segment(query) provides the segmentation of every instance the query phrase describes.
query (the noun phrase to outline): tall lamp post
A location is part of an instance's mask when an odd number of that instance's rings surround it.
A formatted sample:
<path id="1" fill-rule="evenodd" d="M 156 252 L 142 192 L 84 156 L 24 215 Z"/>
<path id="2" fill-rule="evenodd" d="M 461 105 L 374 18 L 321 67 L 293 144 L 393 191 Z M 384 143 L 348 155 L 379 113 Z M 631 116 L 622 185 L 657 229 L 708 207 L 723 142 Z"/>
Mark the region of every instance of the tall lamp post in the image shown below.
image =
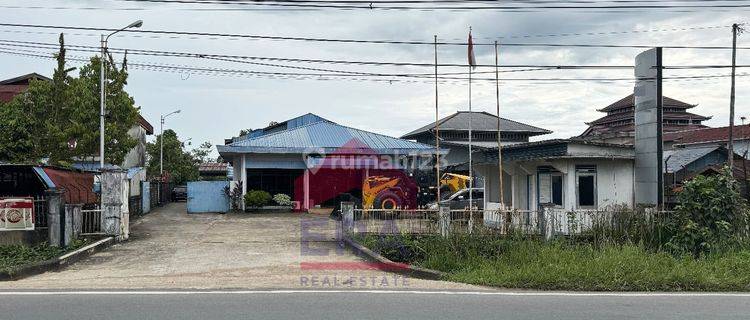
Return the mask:
<path id="1" fill-rule="evenodd" d="M 160 132 L 161 130 L 160 139 L 160 177 L 163 177 L 163 141 L 164 143 L 163 128 L 164 124 L 167 117 L 174 114 L 180 113 L 181 110 L 177 110 L 169 113 L 160 117 Z"/>
<path id="2" fill-rule="evenodd" d="M 138 20 L 123 28 L 113 32 L 108 35 L 101 34 L 101 44 L 100 79 L 100 169 L 104 169 L 104 147 L 105 143 L 104 137 L 105 125 L 104 127 L 105 115 L 105 84 L 106 80 L 105 67 L 105 57 L 107 49 L 107 44 L 109 37 L 121 31 L 131 28 L 140 28 L 143 24 L 142 20 Z"/>

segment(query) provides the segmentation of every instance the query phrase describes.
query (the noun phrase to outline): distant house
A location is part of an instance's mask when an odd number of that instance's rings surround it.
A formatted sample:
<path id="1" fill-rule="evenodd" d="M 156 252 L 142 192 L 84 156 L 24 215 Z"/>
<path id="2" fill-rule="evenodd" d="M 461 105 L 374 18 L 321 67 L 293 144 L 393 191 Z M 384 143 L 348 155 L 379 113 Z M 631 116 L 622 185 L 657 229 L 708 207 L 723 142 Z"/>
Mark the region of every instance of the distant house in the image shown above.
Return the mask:
<path id="1" fill-rule="evenodd" d="M 202 179 L 207 180 L 227 179 L 228 175 L 229 165 L 226 163 L 201 163 L 198 168 L 199 174 Z"/>
<path id="2" fill-rule="evenodd" d="M 137 122 L 128 132 L 131 137 L 137 140 L 136 146 L 127 154 L 123 163 L 118 166 L 127 169 L 138 167 L 145 167 L 146 157 L 146 136 L 154 134 L 153 127 L 143 116 L 139 114 Z M 0 81 L 0 101 L 7 102 L 13 99 L 13 97 L 27 90 L 31 80 L 37 80 L 52 81 L 51 79 L 37 73 L 32 73 Z M 80 161 L 74 164 L 75 167 L 85 170 L 98 170 L 99 166 L 98 157 L 94 157 L 91 161 Z"/>
<path id="3" fill-rule="evenodd" d="M 28 74 L 0 81 L 0 102 L 8 102 L 12 100 L 15 96 L 27 90 L 29 86 L 31 80 L 40 80 L 51 81 L 51 79 L 37 73 L 30 73 Z"/>
<path id="4" fill-rule="evenodd" d="M 664 139 L 665 149 L 674 148 L 688 148 L 703 147 L 722 146 L 728 148 L 729 132 L 729 126 L 714 128 L 704 128 L 672 132 L 664 134 Z M 744 155 L 750 148 L 750 125 L 738 125 L 733 128 L 734 152 L 740 155 Z"/>
<path id="5" fill-rule="evenodd" d="M 559 139 L 525 143 L 503 147 L 503 204 L 519 210 L 539 210 L 544 204 L 569 210 L 603 209 L 609 206 L 633 206 L 634 196 L 633 170 L 634 166 L 634 150 L 632 146 L 602 143 L 567 139 Z M 500 188 L 497 149 L 479 151 L 483 158 L 475 164 L 476 171 L 485 181 L 485 202 L 497 202 L 500 198 Z"/>
<path id="6" fill-rule="evenodd" d="M 587 123 L 590 126 L 578 137 L 585 140 L 610 143 L 633 144 L 635 133 L 635 111 L 634 96 L 632 94 L 608 106 L 597 111 L 606 113 L 606 116 Z M 665 133 L 670 132 L 707 128 L 702 122 L 712 118 L 687 112 L 687 110 L 697 106 L 667 97 L 663 98 L 663 130 Z"/>
<path id="7" fill-rule="evenodd" d="M 245 137 L 228 139 L 226 145 L 217 146 L 220 156 L 231 163 L 233 168 L 233 181 L 239 183 L 243 196 L 249 190 L 262 190 L 273 194 L 286 194 L 299 204 L 299 208 L 305 210 L 318 206 L 334 206 L 341 202 L 340 197 L 348 194 L 361 198 L 364 179 L 369 176 L 380 175 L 404 175 L 403 168 L 411 163 L 418 167 L 421 161 L 430 162 L 434 151 L 433 146 L 348 127 L 325 119 L 313 114 L 307 114 L 279 123 L 273 123 L 266 128 L 254 130 Z"/>
<path id="8" fill-rule="evenodd" d="M 477 148 L 498 148 L 498 117 L 486 112 L 477 112 L 459 111 L 438 121 L 441 148 L 447 148 L 449 152 L 445 159 L 447 166 L 453 167 L 459 171 L 467 171 L 466 165 L 468 161 L 469 127 L 472 131 L 472 145 Z M 528 142 L 530 137 L 552 133 L 551 131 L 500 117 L 501 142 L 503 146 Z M 433 122 L 401 136 L 401 139 L 407 139 L 435 146 L 435 123 Z"/>

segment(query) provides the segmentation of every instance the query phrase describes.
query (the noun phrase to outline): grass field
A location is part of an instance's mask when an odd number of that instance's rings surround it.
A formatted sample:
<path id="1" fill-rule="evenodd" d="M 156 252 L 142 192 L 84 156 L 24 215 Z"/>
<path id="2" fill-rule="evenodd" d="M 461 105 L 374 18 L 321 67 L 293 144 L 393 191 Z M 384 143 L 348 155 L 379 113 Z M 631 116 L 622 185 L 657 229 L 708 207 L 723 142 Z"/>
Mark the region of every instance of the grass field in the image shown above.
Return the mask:
<path id="1" fill-rule="evenodd" d="M 750 250 L 740 250 L 711 255 L 698 259 L 687 256 L 675 256 L 662 252 L 651 252 L 637 245 L 611 245 L 596 247 L 591 245 L 529 240 L 511 240 L 465 236 L 446 240 L 438 236 L 416 237 L 393 236 L 386 237 L 367 236 L 356 239 L 392 260 L 409 263 L 448 273 L 446 280 L 508 288 L 611 291 L 750 291 Z"/>

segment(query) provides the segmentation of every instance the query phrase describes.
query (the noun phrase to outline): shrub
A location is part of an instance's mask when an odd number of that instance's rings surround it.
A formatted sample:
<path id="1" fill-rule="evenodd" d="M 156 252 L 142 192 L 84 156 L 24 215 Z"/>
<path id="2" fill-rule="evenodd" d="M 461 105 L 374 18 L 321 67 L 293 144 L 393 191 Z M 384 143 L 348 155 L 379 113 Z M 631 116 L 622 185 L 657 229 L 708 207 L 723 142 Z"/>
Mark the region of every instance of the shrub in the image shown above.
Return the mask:
<path id="1" fill-rule="evenodd" d="M 273 201 L 282 206 L 291 206 L 292 204 L 291 197 L 285 194 L 280 193 L 273 196 Z"/>
<path id="2" fill-rule="evenodd" d="M 250 190 L 245 194 L 244 199 L 246 207 L 256 208 L 261 207 L 269 203 L 271 199 L 271 195 L 268 192 L 260 190 Z"/>
<path id="3" fill-rule="evenodd" d="M 667 229 L 670 233 L 671 237 L 667 244 L 667 248 L 682 252 L 690 252 L 695 258 L 703 254 L 725 250 L 745 240 L 747 236 L 748 219 L 747 204 L 740 194 L 737 184 L 726 166 L 721 174 L 710 176 L 698 176 L 685 184 L 678 197 L 680 203 L 676 208 L 675 214 L 668 224 Z"/>

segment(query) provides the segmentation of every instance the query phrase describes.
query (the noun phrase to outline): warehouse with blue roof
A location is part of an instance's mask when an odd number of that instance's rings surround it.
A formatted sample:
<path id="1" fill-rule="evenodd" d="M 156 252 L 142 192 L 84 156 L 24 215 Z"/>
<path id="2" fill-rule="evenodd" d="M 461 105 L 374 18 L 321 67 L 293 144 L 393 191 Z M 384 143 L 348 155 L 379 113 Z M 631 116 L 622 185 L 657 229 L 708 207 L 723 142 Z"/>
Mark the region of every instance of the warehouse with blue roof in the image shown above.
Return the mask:
<path id="1" fill-rule="evenodd" d="M 362 180 L 371 175 L 404 173 L 407 168 L 424 168 L 426 163 L 431 162 L 435 152 L 434 146 L 348 127 L 323 118 L 314 114 L 310 113 L 249 132 L 246 136 L 228 140 L 225 145 L 216 146 L 222 158 L 232 163 L 234 169 L 233 178 L 244 197 L 248 190 L 263 190 L 273 195 L 281 193 L 291 196 L 300 210 L 306 210 L 319 205 L 327 206 L 336 201 L 341 194 L 361 194 Z"/>

